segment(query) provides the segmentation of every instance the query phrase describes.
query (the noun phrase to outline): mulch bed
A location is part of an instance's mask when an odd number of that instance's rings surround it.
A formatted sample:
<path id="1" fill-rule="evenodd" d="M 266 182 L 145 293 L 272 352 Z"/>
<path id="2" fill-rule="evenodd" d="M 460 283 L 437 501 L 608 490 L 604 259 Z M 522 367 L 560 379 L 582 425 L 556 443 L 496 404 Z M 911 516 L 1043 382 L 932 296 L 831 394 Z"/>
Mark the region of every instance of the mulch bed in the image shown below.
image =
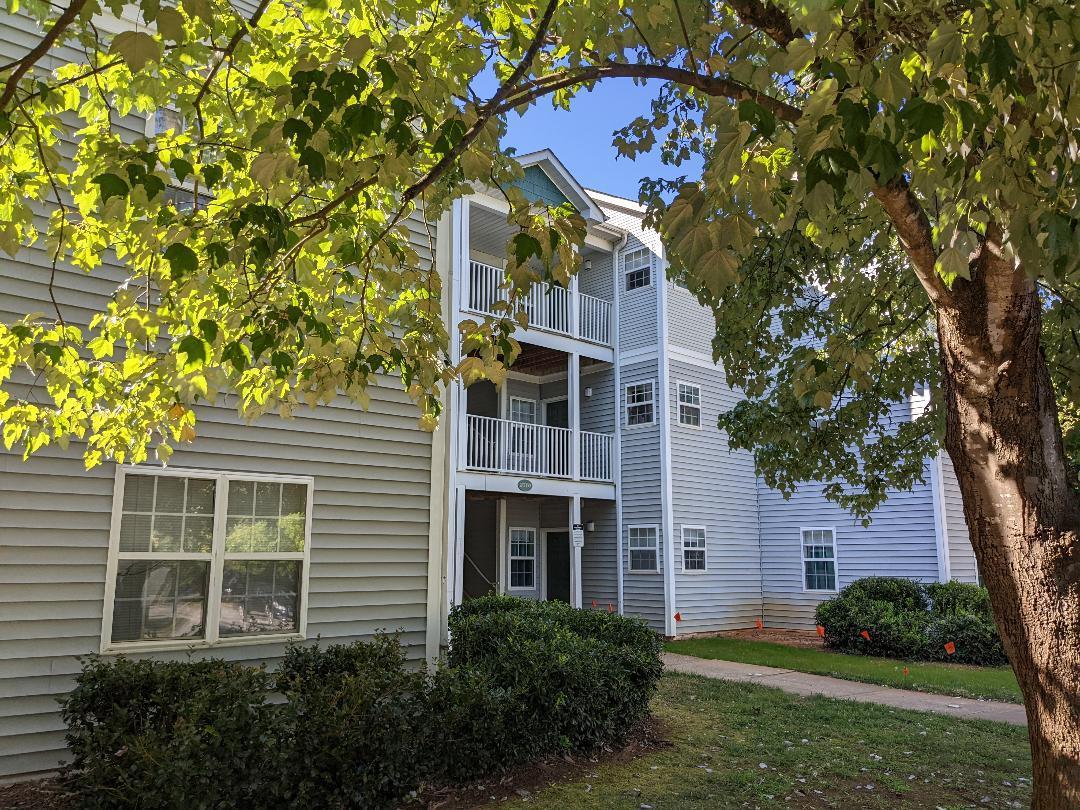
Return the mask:
<path id="1" fill-rule="evenodd" d="M 649 718 L 632 733 L 626 746 L 616 751 L 604 751 L 593 757 L 553 757 L 514 770 L 506 775 L 463 786 L 428 788 L 406 806 L 410 808 L 425 807 L 429 810 L 461 810 L 515 798 L 527 798 L 546 787 L 559 783 L 587 777 L 603 764 L 628 762 L 652 751 L 670 746 L 663 723 L 655 718 Z M 0 810 L 71 810 L 74 802 L 55 777 L 0 786 Z"/>

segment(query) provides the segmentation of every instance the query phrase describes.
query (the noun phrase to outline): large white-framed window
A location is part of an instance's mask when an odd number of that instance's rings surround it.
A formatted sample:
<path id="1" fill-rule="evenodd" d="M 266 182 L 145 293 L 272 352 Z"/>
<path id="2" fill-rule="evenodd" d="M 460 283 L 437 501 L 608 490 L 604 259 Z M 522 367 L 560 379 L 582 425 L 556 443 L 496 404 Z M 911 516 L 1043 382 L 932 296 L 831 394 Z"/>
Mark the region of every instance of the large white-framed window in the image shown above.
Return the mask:
<path id="1" fill-rule="evenodd" d="M 178 468 L 162 469 L 120 466 L 116 474 L 101 645 L 103 652 L 234 644 L 305 637 L 313 478 Z"/>
<path id="2" fill-rule="evenodd" d="M 659 572 L 659 531 L 656 525 L 631 525 L 627 527 L 628 551 L 628 567 L 630 572 Z"/>
<path id="3" fill-rule="evenodd" d="M 652 259 L 651 252 L 646 248 L 640 248 L 635 250 L 624 253 L 622 258 L 623 264 L 624 288 L 627 292 L 650 286 L 652 282 Z"/>
<path id="4" fill-rule="evenodd" d="M 699 386 L 693 384 L 677 381 L 678 424 L 697 428 L 701 428 L 701 390 Z"/>
<path id="5" fill-rule="evenodd" d="M 707 570 L 706 546 L 706 527 L 702 525 L 683 525 L 681 529 L 683 560 L 683 572 L 703 572 Z"/>
<path id="6" fill-rule="evenodd" d="M 653 424 L 655 420 L 655 387 L 652 381 L 636 383 L 631 383 L 624 386 L 624 403 L 625 421 L 628 426 L 645 425 Z"/>
<path id="7" fill-rule="evenodd" d="M 535 424 L 538 422 L 537 415 L 537 402 L 533 399 L 512 396 L 509 399 L 508 408 L 509 412 L 508 414 L 510 421 L 526 424 Z"/>
<path id="8" fill-rule="evenodd" d="M 830 527 L 805 527 L 801 530 L 801 541 L 803 572 L 803 585 L 805 591 L 836 592 L 837 586 L 835 530 Z"/>
<path id="9" fill-rule="evenodd" d="M 536 569 L 537 533 L 534 528 L 524 527 L 511 527 L 509 531 L 510 539 L 510 590 L 533 590 L 536 586 Z"/>

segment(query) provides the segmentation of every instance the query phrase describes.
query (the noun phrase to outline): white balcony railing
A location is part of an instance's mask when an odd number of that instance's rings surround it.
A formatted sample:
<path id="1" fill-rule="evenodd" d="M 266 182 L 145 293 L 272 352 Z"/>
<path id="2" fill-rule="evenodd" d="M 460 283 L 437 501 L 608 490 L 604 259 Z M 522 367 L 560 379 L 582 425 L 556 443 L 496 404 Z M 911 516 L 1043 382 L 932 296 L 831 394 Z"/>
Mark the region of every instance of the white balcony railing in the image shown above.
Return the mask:
<path id="1" fill-rule="evenodd" d="M 613 480 L 613 472 L 612 463 L 614 443 L 614 437 L 609 434 L 581 431 L 580 436 L 581 449 L 580 476 L 584 480 L 609 482 Z"/>
<path id="2" fill-rule="evenodd" d="M 514 311 L 523 311 L 527 315 L 529 328 L 545 330 L 605 345 L 611 345 L 611 302 L 592 296 L 578 293 L 578 324 L 573 324 L 573 293 L 564 287 L 542 282 L 533 286 Z M 507 304 L 509 297 L 504 271 L 500 268 L 472 260 L 469 265 L 466 299 L 466 309 L 487 314 L 505 314 L 505 309 L 501 307 L 496 312 L 496 304 Z"/>
<path id="3" fill-rule="evenodd" d="M 573 475 L 572 461 L 573 443 L 571 429 L 519 422 L 468 414 L 465 468 L 478 471 L 541 477 L 570 479 Z M 580 435 L 581 447 L 580 478 L 584 480 L 612 482 L 613 439 L 612 435 L 581 431 Z"/>

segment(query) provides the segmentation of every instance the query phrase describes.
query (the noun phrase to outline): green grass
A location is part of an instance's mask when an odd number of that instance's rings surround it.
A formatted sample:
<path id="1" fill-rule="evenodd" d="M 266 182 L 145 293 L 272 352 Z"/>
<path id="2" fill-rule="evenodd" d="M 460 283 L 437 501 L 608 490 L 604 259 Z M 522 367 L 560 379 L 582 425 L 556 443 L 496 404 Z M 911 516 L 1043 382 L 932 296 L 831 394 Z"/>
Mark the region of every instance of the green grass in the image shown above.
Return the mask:
<path id="1" fill-rule="evenodd" d="M 668 651 L 697 657 L 776 667 L 899 688 L 972 698 L 994 699 L 1017 703 L 1022 703 L 1020 689 L 1010 667 L 978 667 L 940 663 L 908 662 L 891 659 L 843 654 L 771 643 L 719 637 L 692 639 L 670 642 L 664 646 Z M 902 673 L 905 666 L 910 670 L 907 676 Z"/>
<path id="2" fill-rule="evenodd" d="M 982 721 L 971 721 L 822 698 L 799 698 L 771 688 L 712 680 L 689 675 L 665 674 L 652 709 L 665 725 L 670 747 L 656 749 L 633 761 L 597 764 L 582 777 L 535 792 L 528 799 L 528 806 L 556 810 L 583 808 L 652 808 L 656 810 L 755 807 L 767 808 L 1026 807 L 1030 800 L 1030 761 L 1026 729 Z"/>

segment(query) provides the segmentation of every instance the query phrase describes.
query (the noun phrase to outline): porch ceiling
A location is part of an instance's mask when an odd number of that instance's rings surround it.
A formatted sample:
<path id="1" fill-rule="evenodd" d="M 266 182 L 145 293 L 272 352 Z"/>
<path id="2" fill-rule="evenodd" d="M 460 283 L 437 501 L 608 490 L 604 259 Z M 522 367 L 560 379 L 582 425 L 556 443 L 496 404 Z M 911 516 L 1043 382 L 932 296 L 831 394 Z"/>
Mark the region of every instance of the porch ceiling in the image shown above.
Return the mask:
<path id="1" fill-rule="evenodd" d="M 527 343 L 523 343 L 521 353 L 512 366 L 512 370 L 525 374 L 539 376 L 546 376 L 551 374 L 567 372 L 567 353 L 558 350 Z M 580 359 L 580 368 L 584 369 L 603 362 L 583 355 Z"/>

